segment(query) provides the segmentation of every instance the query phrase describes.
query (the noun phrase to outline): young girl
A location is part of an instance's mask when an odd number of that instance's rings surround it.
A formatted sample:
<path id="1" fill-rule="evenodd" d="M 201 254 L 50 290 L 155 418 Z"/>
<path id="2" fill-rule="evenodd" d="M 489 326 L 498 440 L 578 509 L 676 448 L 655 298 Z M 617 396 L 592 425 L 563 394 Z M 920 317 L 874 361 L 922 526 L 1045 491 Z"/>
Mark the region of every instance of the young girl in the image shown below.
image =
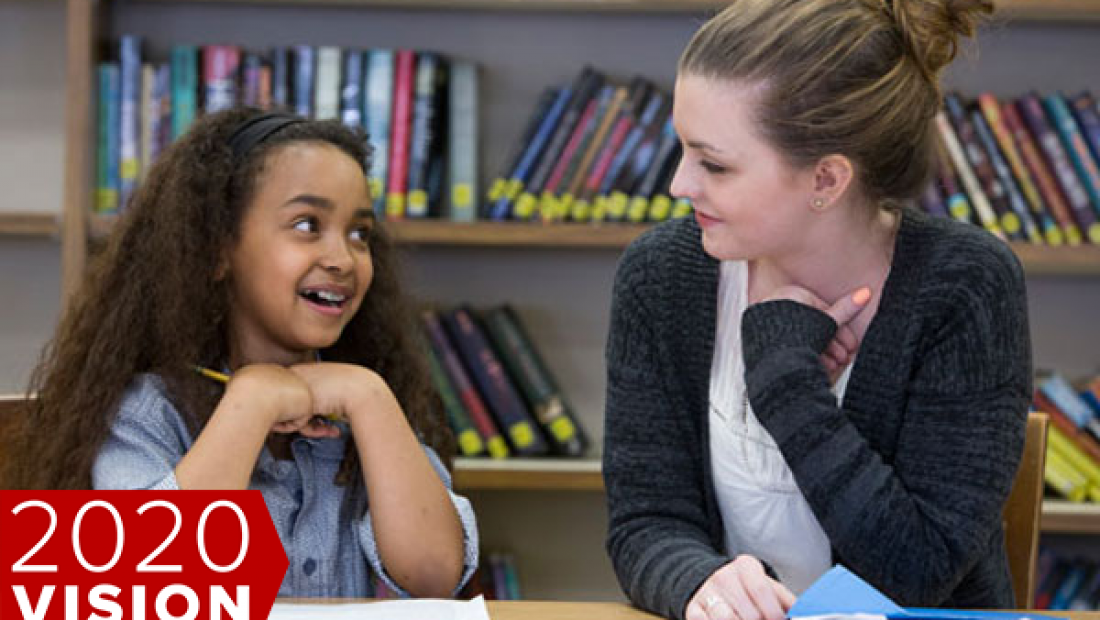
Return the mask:
<path id="1" fill-rule="evenodd" d="M 9 459 L 8 485 L 29 488 L 193 489 L 261 489 L 290 562 L 279 596 L 373 597 L 372 573 L 401 594 L 448 597 L 463 585 L 477 564 L 477 531 L 469 502 L 449 491 L 449 474 L 440 457 L 451 458 L 451 439 L 435 402 L 398 287 L 393 248 L 373 216 L 367 180 L 369 154 L 364 135 L 334 121 L 316 122 L 244 108 L 203 118 L 153 166 L 68 312 L 30 383 L 37 397 Z M 196 370 L 209 369 L 231 375 L 225 386 Z"/>

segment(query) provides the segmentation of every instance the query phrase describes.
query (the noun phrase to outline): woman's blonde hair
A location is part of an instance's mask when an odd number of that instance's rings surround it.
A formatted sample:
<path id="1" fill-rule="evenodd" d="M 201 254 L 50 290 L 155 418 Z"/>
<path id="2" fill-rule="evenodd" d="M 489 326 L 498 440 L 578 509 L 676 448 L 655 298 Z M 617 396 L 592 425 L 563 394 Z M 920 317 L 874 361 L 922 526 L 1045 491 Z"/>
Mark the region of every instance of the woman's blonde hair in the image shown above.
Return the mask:
<path id="1" fill-rule="evenodd" d="M 795 166 L 807 166 L 830 154 L 843 154 L 855 164 L 857 186 L 874 205 L 893 204 L 917 195 L 930 174 L 933 149 L 932 119 L 940 106 L 939 72 L 956 57 L 959 35 L 973 36 L 980 13 L 992 13 L 992 0 L 736 0 L 697 31 L 679 61 L 680 74 L 762 85 L 755 111 L 759 132 Z"/>

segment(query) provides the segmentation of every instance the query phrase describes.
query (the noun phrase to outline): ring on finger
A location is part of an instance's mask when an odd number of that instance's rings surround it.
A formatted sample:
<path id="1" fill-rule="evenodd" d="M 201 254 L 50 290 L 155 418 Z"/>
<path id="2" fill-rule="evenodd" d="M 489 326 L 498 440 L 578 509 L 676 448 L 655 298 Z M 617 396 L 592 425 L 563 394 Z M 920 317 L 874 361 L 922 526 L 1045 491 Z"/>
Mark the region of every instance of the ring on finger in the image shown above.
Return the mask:
<path id="1" fill-rule="evenodd" d="M 703 603 L 704 608 L 708 610 L 722 601 L 721 597 L 715 594 L 709 594 L 705 599 Z"/>

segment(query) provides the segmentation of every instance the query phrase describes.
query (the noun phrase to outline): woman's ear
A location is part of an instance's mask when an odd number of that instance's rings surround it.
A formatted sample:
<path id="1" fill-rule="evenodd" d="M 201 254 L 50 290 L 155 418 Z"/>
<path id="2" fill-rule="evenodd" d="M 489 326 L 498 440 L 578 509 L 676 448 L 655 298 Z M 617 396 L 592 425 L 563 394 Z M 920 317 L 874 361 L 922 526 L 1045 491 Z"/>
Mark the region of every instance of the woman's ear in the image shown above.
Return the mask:
<path id="1" fill-rule="evenodd" d="M 853 180 L 854 172 L 851 160 L 844 155 L 832 154 L 821 158 L 815 166 L 814 175 L 814 195 L 813 206 L 819 210 L 824 210 L 833 204 L 846 192 Z"/>

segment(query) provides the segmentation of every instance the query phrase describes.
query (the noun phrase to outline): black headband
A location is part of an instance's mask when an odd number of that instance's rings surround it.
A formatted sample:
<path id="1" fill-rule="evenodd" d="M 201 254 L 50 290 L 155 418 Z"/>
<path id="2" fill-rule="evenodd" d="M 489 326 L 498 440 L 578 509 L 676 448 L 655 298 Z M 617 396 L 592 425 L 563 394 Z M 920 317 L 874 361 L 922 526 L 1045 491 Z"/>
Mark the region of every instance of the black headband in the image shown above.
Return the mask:
<path id="1" fill-rule="evenodd" d="M 284 113 L 272 112 L 248 119 L 238 126 L 228 140 L 228 144 L 232 150 L 234 159 L 239 161 L 257 145 L 284 128 L 304 121 L 299 117 Z"/>

